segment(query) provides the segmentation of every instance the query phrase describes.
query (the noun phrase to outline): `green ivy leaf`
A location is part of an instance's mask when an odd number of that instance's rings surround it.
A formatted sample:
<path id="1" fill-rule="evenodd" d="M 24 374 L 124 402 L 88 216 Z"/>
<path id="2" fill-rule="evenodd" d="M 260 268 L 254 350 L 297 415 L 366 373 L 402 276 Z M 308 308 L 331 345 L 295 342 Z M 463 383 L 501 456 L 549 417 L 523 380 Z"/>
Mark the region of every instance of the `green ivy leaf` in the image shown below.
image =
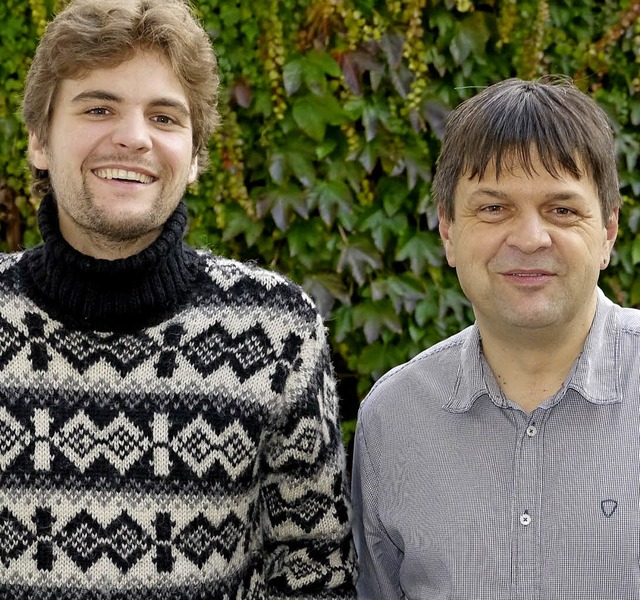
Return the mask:
<path id="1" fill-rule="evenodd" d="M 314 50 L 306 55 L 305 60 L 308 67 L 315 67 L 325 74 L 335 78 L 340 78 L 342 74 L 340 67 L 334 58 L 329 53 L 322 51 Z"/>
<path id="2" fill-rule="evenodd" d="M 410 273 L 404 273 L 400 275 L 388 278 L 387 283 L 388 292 L 391 299 L 397 312 L 403 309 L 409 313 L 413 313 L 417 302 L 425 298 L 427 293 L 425 289 L 422 280 Z"/>
<path id="3" fill-rule="evenodd" d="M 634 265 L 640 264 L 640 236 L 636 236 L 633 241 L 632 250 L 632 261 Z"/>
<path id="4" fill-rule="evenodd" d="M 345 103 L 344 108 L 345 113 L 349 120 L 355 121 L 361 117 L 363 113 L 366 104 L 364 98 L 360 97 L 355 97 L 357 98 L 352 98 Z"/>
<path id="5" fill-rule="evenodd" d="M 403 157 L 406 170 L 407 182 L 407 186 L 409 190 L 413 190 L 419 179 L 426 182 L 431 181 L 432 172 L 429 157 L 422 148 L 408 146 L 405 151 Z"/>
<path id="6" fill-rule="evenodd" d="M 277 227 L 283 231 L 287 230 L 293 214 L 296 213 L 303 217 L 308 217 L 308 209 L 303 191 L 290 186 L 270 190 L 263 193 L 257 204 L 258 217 L 263 218 L 266 214 L 270 213 Z"/>
<path id="7" fill-rule="evenodd" d="M 377 340 L 384 329 L 388 329 L 397 334 L 402 333 L 402 326 L 398 315 L 390 302 L 384 301 L 364 301 L 355 306 L 353 312 L 354 324 L 362 328 L 364 332 L 367 342 L 371 344 Z"/>
<path id="8" fill-rule="evenodd" d="M 326 139 L 321 142 L 315 146 L 315 152 L 317 159 L 321 160 L 328 156 L 336 149 L 337 145 L 337 141 L 334 139 Z"/>
<path id="9" fill-rule="evenodd" d="M 252 246 L 261 234 L 264 228 L 264 223 L 253 221 L 242 207 L 236 204 L 225 207 L 225 227 L 222 233 L 222 241 L 228 242 L 241 235 L 244 235 L 248 245 Z"/>
<path id="10" fill-rule="evenodd" d="M 411 270 L 414 274 L 419 275 L 424 272 L 426 263 L 436 266 L 440 266 L 443 261 L 443 257 L 441 245 L 439 237 L 432 232 L 418 232 L 409 238 L 398 250 L 395 257 L 396 261 L 401 261 L 409 259 Z"/>
<path id="11" fill-rule="evenodd" d="M 289 151 L 287 154 L 287 161 L 297 179 L 307 188 L 313 187 L 316 177 L 316 172 L 314 164 L 306 154 L 302 152 Z"/>
<path id="12" fill-rule="evenodd" d="M 632 124 L 636 126 L 640 124 L 640 101 L 634 97 L 630 102 L 630 116 Z"/>
<path id="13" fill-rule="evenodd" d="M 287 163 L 286 156 L 281 152 L 273 152 L 269 158 L 269 165 L 268 167 L 269 173 L 274 182 L 282 185 L 286 180 L 286 175 Z"/>
<path id="14" fill-rule="evenodd" d="M 345 305 L 337 307 L 333 312 L 333 316 L 332 327 L 336 341 L 340 343 L 344 342 L 353 332 L 353 309 Z"/>
<path id="15" fill-rule="evenodd" d="M 317 273 L 309 276 L 305 278 L 302 284 L 303 289 L 312 297 L 319 310 L 324 317 L 328 316 L 336 301 L 340 301 L 342 305 L 348 306 L 352 303 L 347 289 L 341 277 L 335 273 Z"/>
<path id="16" fill-rule="evenodd" d="M 369 240 L 361 240 L 344 244 L 336 270 L 341 273 L 348 269 L 356 281 L 360 285 L 364 285 L 367 275 L 373 271 L 382 268 L 382 261 L 377 251 L 371 246 Z"/>
<path id="17" fill-rule="evenodd" d="M 358 158 L 360 163 L 361 163 L 368 173 L 372 173 L 380 155 L 380 146 L 377 139 L 365 144 Z"/>
<path id="18" fill-rule="evenodd" d="M 459 289 L 443 289 L 440 296 L 440 303 L 438 319 L 441 320 L 452 310 L 457 321 L 462 322 L 466 321 L 465 314 L 466 309 L 470 307 L 469 301 L 467 299 Z"/>
<path id="19" fill-rule="evenodd" d="M 414 316 L 417 324 L 421 327 L 434 320 L 438 317 L 439 311 L 439 304 L 434 296 L 431 295 L 426 298 L 418 302 L 414 311 Z"/>
<path id="20" fill-rule="evenodd" d="M 395 236 L 399 232 L 405 230 L 408 225 L 408 220 L 407 215 L 403 213 L 394 215 L 390 218 L 384 210 L 377 210 L 361 222 L 361 227 L 362 231 L 371 231 L 371 236 L 376 248 L 382 252 L 387 248 L 390 239 Z"/>
<path id="21" fill-rule="evenodd" d="M 328 88 L 326 75 L 321 67 L 308 60 L 304 60 L 303 74 L 304 80 L 309 90 L 316 95 L 321 96 L 326 95 Z"/>
<path id="22" fill-rule="evenodd" d="M 362 119 L 365 131 L 365 140 L 369 142 L 376 138 L 378 130 L 379 119 L 375 107 L 368 105 L 364 107 Z"/>
<path id="23" fill-rule="evenodd" d="M 320 181 L 315 187 L 311 195 L 312 200 L 318 207 L 322 219 L 328 225 L 332 224 L 338 211 L 351 213 L 353 200 L 350 188 L 342 181 Z"/>
<path id="24" fill-rule="evenodd" d="M 476 11 L 463 19 L 458 25 L 456 33 L 450 43 L 449 48 L 456 65 L 460 65 L 472 54 L 485 54 L 485 47 L 490 36 L 490 33 L 485 20 L 484 13 L 480 11 Z"/>
<path id="25" fill-rule="evenodd" d="M 322 141 L 324 137 L 327 123 L 323 116 L 317 109 L 316 103 L 308 97 L 303 97 L 294 102 L 292 110 L 293 116 L 295 121 L 302 131 L 316 141 Z"/>
<path id="26" fill-rule="evenodd" d="M 301 86 L 303 74 L 303 60 L 298 58 L 285 64 L 283 70 L 283 82 L 285 90 L 288 96 L 291 96 L 297 92 Z"/>
<path id="27" fill-rule="evenodd" d="M 357 363 L 354 368 L 363 375 L 370 374 L 376 379 L 380 377 L 391 368 L 401 364 L 409 358 L 410 354 L 405 345 L 395 345 L 386 344 L 381 341 L 365 346 L 362 351 L 357 357 Z M 366 393 L 368 386 L 363 386 Z"/>
<path id="28" fill-rule="evenodd" d="M 322 97 L 313 95 L 308 95 L 295 100 L 293 106 L 292 111 L 295 122 L 306 134 L 317 142 L 321 142 L 324 138 L 327 125 L 339 125 L 345 121 L 346 117 L 341 105 L 333 96 L 326 96 Z"/>
<path id="29" fill-rule="evenodd" d="M 382 202 L 386 215 L 392 216 L 399 212 L 405 203 L 407 198 L 407 187 L 398 178 L 384 177 L 379 183 L 377 191 L 377 196 Z"/>

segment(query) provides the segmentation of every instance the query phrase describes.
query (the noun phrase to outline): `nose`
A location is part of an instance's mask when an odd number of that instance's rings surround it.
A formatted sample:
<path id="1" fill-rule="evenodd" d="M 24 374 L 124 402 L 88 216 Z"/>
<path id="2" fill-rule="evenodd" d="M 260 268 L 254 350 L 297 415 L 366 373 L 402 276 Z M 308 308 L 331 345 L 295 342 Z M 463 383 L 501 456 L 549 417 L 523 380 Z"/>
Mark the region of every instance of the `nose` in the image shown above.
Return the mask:
<path id="1" fill-rule="evenodd" d="M 135 151 L 145 151 L 150 149 L 152 145 L 152 141 L 149 123 L 144 115 L 137 113 L 124 115 L 116 122 L 112 136 L 112 140 L 115 145 L 121 148 L 125 148 Z"/>
<path id="2" fill-rule="evenodd" d="M 531 212 L 531 213 L 520 215 L 520 218 L 514 219 L 511 229 L 507 238 L 507 244 L 527 254 L 533 253 L 541 249 L 550 247 L 552 242 L 546 223 L 538 213 Z"/>

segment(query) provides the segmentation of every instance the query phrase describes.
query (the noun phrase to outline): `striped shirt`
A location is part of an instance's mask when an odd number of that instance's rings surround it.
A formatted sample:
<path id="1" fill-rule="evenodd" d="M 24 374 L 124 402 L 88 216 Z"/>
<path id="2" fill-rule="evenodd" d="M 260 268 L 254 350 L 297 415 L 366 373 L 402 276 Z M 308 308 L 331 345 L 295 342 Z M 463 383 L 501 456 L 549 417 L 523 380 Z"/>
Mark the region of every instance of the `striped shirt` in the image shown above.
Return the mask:
<path id="1" fill-rule="evenodd" d="M 360 567 L 359 599 L 463 600 L 637 600 L 640 596 L 639 428 L 640 358 L 640 311 L 616 306 L 599 291 L 596 315 L 584 347 L 561 389 L 529 415 L 503 395 L 482 355 L 478 329 L 475 325 L 436 345 L 380 378 L 361 406 L 356 437 L 353 477 L 354 527 Z"/>

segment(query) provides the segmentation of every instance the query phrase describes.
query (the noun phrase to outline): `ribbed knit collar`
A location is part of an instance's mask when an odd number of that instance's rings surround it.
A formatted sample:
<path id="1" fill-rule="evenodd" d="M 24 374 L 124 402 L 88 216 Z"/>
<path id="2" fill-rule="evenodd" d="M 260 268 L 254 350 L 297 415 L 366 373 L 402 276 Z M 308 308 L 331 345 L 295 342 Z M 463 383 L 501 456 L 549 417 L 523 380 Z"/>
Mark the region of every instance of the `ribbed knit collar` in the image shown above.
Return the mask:
<path id="1" fill-rule="evenodd" d="M 67 243 L 60 232 L 56 203 L 51 195 L 42 200 L 38 215 L 38 223 L 44 243 L 25 252 L 20 262 L 21 279 L 27 293 L 53 317 L 78 327 L 109 331 L 131 331 L 160 322 L 189 300 L 197 273 L 197 258 L 195 252 L 182 242 L 187 220 L 187 208 L 182 201 L 166 223 L 160 236 L 145 250 L 128 258 L 113 260 L 96 259 L 78 252 Z"/>

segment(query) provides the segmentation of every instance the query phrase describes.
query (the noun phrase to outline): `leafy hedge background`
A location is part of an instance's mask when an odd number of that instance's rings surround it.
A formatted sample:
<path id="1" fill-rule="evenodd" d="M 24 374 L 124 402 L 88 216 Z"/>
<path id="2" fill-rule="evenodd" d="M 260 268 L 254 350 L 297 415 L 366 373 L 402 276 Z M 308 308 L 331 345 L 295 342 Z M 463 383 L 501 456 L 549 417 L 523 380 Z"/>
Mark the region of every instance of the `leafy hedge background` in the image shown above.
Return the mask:
<path id="1" fill-rule="evenodd" d="M 624 205 L 617 251 L 601 282 L 606 293 L 623 305 L 640 305 L 640 279 L 635 268 L 640 259 L 640 171 L 636 168 L 640 146 L 637 128 L 640 121 L 640 2 L 601 0 L 386 0 L 194 0 L 194 5 L 217 49 L 224 88 L 221 103 L 223 126 L 211 141 L 212 168 L 187 195 L 191 216 L 189 242 L 243 260 L 251 260 L 289 275 L 309 292 L 327 318 L 342 395 L 345 438 L 350 439 L 359 402 L 378 375 L 471 322 L 473 316 L 452 272 L 444 262 L 429 187 L 448 110 L 486 85 L 511 76 L 533 78 L 549 72 L 570 75 L 607 110 L 617 134 Z M 31 197 L 25 156 L 26 136 L 19 114 L 22 83 L 39 35 L 63 0 L 3 0 L 0 13 L 0 250 L 11 251 L 39 242 L 35 219 L 37 201 Z"/>

